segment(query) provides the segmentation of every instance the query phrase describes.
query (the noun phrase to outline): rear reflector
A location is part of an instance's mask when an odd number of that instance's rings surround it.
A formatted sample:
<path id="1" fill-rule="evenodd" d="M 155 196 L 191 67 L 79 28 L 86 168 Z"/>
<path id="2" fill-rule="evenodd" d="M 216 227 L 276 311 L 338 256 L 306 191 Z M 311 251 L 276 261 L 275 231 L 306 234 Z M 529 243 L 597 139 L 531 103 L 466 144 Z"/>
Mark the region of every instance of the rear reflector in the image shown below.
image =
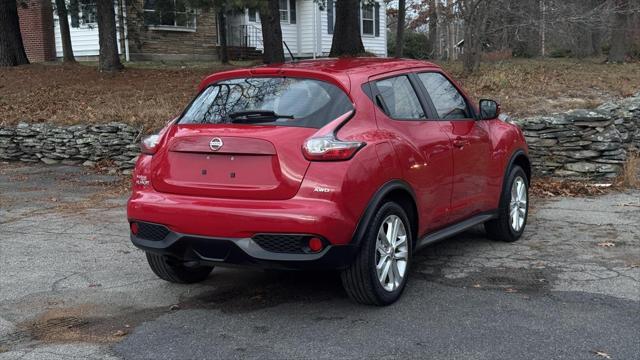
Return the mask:
<path id="1" fill-rule="evenodd" d="M 130 222 L 130 227 L 132 234 L 137 235 L 139 231 L 139 227 L 137 223 L 136 222 L 132 222 L 131 224 Z"/>
<path id="2" fill-rule="evenodd" d="M 334 161 L 347 160 L 354 156 L 357 151 L 362 148 L 365 144 L 364 142 L 350 141 L 343 141 L 336 139 L 334 135 L 330 134 L 325 136 L 307 139 L 303 145 L 303 154 L 307 160 L 316 161 Z"/>
<path id="3" fill-rule="evenodd" d="M 308 244 L 309 249 L 313 252 L 318 252 L 322 250 L 324 246 L 323 241 L 320 239 L 316 237 L 313 237 L 309 239 Z"/>

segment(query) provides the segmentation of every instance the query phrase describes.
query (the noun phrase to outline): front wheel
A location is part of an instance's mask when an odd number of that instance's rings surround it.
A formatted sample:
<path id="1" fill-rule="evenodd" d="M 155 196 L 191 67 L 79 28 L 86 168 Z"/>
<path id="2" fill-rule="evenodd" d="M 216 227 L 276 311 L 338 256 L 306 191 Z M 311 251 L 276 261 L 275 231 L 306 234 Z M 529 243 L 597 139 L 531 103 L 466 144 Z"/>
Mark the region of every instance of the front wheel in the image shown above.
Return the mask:
<path id="1" fill-rule="evenodd" d="M 505 183 L 500 202 L 498 218 L 485 223 L 485 229 L 489 237 L 498 240 L 508 242 L 513 242 L 519 239 L 524 231 L 527 221 L 529 200 L 528 193 L 529 184 L 526 174 L 520 166 L 513 166 Z"/>
<path id="2" fill-rule="evenodd" d="M 396 301 L 403 291 L 407 281 L 412 249 L 412 234 L 409 220 L 403 208 L 395 202 L 387 202 L 382 205 L 374 217 L 365 236 L 362 240 L 359 253 L 351 266 L 341 272 L 341 278 L 348 296 L 357 302 L 370 305 L 388 305 Z"/>
<path id="3" fill-rule="evenodd" d="M 206 279 L 213 269 L 213 266 L 187 266 L 176 259 L 170 258 L 170 257 L 147 252 L 146 255 L 148 263 L 152 271 L 160 278 L 169 282 L 186 284 L 200 282 Z"/>

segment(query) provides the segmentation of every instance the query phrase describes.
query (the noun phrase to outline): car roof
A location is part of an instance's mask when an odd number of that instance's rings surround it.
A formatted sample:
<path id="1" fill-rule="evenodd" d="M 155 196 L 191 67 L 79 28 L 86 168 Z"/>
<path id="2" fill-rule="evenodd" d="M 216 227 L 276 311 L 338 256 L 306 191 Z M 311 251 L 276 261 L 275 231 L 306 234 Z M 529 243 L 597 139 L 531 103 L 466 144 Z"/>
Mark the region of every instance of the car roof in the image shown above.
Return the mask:
<path id="1" fill-rule="evenodd" d="M 439 68 L 439 66 L 429 62 L 411 59 L 393 58 L 365 57 L 354 57 L 350 58 L 327 58 L 311 60 L 304 60 L 279 64 L 267 65 L 259 66 L 263 68 L 294 69 L 326 72 L 336 74 L 341 73 L 354 74 L 358 73 L 360 74 L 365 73 L 371 76 L 402 69 L 420 67 L 426 67 Z"/>
<path id="2" fill-rule="evenodd" d="M 349 94 L 352 84 L 367 82 L 369 77 L 399 70 L 407 70 L 415 68 L 426 68 L 441 69 L 438 65 L 429 62 L 417 60 L 394 58 L 360 57 L 351 58 L 327 58 L 311 60 L 305 60 L 275 64 L 264 65 L 215 73 L 205 78 L 200 84 L 199 90 L 212 83 L 224 79 L 251 76 L 273 76 L 279 74 L 287 76 L 311 76 L 318 79 L 332 82 L 340 86 Z"/>

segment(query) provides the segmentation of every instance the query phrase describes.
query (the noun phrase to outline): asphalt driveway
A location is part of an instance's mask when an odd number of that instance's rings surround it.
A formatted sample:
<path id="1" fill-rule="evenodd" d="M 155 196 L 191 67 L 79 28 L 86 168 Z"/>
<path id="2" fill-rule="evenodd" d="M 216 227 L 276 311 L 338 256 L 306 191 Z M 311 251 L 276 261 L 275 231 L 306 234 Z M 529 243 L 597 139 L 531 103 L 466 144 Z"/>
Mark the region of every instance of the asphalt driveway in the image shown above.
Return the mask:
<path id="1" fill-rule="evenodd" d="M 90 173 L 79 167 L 0 164 L 0 359 L 70 359 L 346 358 L 514 359 L 518 358 L 587 359 L 638 359 L 640 352 L 640 191 L 633 191 L 592 198 L 566 198 L 542 201 L 534 199 L 528 228 L 520 242 L 509 244 L 486 240 L 481 227 L 423 250 L 415 257 L 410 282 L 402 299 L 391 307 L 381 308 L 361 306 L 348 301 L 335 272 L 271 272 L 235 269 L 216 269 L 205 283 L 194 285 L 175 285 L 158 280 L 148 268 L 143 253 L 130 244 L 124 208 L 127 196 L 114 190 L 115 177 Z"/>

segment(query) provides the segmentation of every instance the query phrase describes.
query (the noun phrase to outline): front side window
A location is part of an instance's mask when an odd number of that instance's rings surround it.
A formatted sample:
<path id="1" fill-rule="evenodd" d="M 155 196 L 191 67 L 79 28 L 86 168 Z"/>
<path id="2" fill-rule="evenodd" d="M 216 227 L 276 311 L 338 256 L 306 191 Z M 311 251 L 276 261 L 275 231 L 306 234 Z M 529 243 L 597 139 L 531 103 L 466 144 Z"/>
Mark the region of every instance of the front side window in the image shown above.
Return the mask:
<path id="1" fill-rule="evenodd" d="M 194 11 L 189 8 L 186 0 L 144 0 L 144 22 L 146 26 L 158 27 L 195 29 L 196 25 L 196 16 Z"/>
<path id="2" fill-rule="evenodd" d="M 418 77 L 426 89 L 440 118 L 447 120 L 472 118 L 465 100 L 461 93 L 457 90 L 449 80 L 440 73 L 419 73 Z"/>
<path id="3" fill-rule="evenodd" d="M 280 20 L 283 22 L 288 22 L 289 20 L 289 1 L 287 0 L 279 0 L 279 2 Z"/>
<path id="4" fill-rule="evenodd" d="M 407 76 L 399 76 L 382 80 L 376 82 L 376 86 L 384 103 L 384 109 L 391 118 L 396 119 L 423 119 L 425 115 L 416 93 Z"/>
<path id="5" fill-rule="evenodd" d="M 224 124 L 297 126 L 319 128 L 353 109 L 353 105 L 347 95 L 334 85 L 319 80 L 295 78 L 272 77 L 268 78 L 243 78 L 227 80 L 209 86 L 198 95 L 178 122 L 182 124 Z"/>
<path id="6" fill-rule="evenodd" d="M 367 35 L 374 35 L 374 5 L 363 5 L 362 10 L 362 34 Z"/>

